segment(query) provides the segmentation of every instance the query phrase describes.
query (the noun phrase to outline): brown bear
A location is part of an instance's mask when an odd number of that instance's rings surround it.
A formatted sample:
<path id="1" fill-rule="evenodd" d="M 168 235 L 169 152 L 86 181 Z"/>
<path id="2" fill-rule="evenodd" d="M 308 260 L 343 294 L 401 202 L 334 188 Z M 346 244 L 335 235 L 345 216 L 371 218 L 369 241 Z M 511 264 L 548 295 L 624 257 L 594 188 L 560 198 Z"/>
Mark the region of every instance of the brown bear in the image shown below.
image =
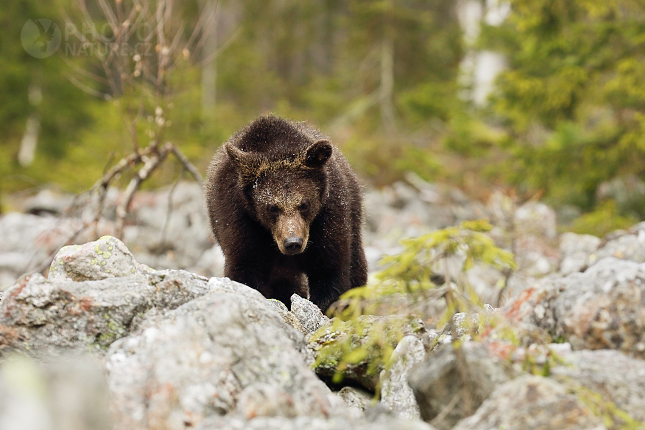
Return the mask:
<path id="1" fill-rule="evenodd" d="M 361 238 L 362 212 L 362 196 L 361 187 L 349 164 L 328 138 L 306 124 L 269 115 L 258 118 L 232 136 L 213 157 L 205 186 L 206 202 L 212 230 L 225 256 L 225 276 L 258 290 L 266 297 L 277 299 L 288 305 L 291 294 L 296 293 L 309 299 L 324 311 L 350 288 L 365 285 L 367 280 L 367 266 Z"/>

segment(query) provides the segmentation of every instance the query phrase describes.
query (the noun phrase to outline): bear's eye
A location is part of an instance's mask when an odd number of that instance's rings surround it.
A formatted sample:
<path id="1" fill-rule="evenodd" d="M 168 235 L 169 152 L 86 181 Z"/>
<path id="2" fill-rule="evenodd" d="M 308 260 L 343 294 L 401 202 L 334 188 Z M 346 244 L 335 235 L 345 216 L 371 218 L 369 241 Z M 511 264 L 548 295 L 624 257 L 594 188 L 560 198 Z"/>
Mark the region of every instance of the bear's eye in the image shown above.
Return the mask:
<path id="1" fill-rule="evenodd" d="M 300 212 L 306 212 L 309 208 L 309 204 L 308 202 L 304 202 L 300 204 L 298 208 Z"/>
<path id="2" fill-rule="evenodd" d="M 280 210 L 278 206 L 276 205 L 270 205 L 268 208 L 268 210 L 271 214 L 276 215 L 278 215 L 280 212 Z"/>

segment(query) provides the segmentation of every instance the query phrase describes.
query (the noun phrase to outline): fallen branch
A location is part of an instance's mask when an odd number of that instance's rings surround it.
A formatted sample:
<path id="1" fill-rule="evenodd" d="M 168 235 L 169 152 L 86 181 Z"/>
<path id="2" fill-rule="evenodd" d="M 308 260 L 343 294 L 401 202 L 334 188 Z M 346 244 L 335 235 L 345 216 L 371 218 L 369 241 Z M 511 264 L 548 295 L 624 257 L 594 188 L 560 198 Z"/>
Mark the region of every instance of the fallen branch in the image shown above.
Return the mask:
<path id="1" fill-rule="evenodd" d="M 180 162 L 183 166 L 194 178 L 198 183 L 203 183 L 204 181 L 202 176 L 194 165 L 188 160 L 186 156 L 182 153 L 172 144 L 170 150 Z"/>
<path id="2" fill-rule="evenodd" d="M 115 234 L 117 238 L 122 238 L 125 219 L 128 213 L 130 205 L 134 197 L 134 195 L 140 187 L 141 183 L 148 178 L 153 171 L 161 164 L 173 147 L 171 144 L 167 144 L 155 154 L 148 158 L 144 165 L 131 180 L 124 192 L 123 197 L 116 209 L 116 217 Z"/>

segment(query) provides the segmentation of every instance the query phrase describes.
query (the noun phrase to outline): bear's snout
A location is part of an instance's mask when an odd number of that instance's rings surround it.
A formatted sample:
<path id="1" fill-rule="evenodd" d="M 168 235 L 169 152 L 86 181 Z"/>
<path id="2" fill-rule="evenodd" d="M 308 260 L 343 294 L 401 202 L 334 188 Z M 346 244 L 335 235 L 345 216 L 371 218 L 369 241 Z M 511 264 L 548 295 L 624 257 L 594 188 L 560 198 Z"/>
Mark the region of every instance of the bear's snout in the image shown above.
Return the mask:
<path id="1" fill-rule="evenodd" d="M 291 255 L 296 254 L 302 252 L 303 238 L 299 237 L 292 236 L 284 240 L 284 248 L 287 254 Z"/>
<path id="2" fill-rule="evenodd" d="M 309 227 L 304 219 L 297 213 L 287 213 L 279 216 L 276 222 L 271 228 L 274 240 L 281 253 L 285 255 L 294 255 L 304 252 L 307 246 L 309 233 L 308 231 Z"/>

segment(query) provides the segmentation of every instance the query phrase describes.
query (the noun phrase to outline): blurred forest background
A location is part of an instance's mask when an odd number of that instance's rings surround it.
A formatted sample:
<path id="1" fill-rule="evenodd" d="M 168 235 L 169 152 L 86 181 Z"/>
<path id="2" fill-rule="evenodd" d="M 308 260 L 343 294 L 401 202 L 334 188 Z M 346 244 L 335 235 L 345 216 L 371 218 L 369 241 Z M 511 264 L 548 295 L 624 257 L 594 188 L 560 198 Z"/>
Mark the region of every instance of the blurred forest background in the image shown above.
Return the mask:
<path id="1" fill-rule="evenodd" d="M 271 112 L 294 119 L 310 121 L 330 135 L 368 185 L 381 186 L 399 180 L 410 170 L 429 181 L 455 184 L 472 196 L 483 199 L 495 188 L 525 199 L 538 198 L 556 207 L 564 227 L 582 233 L 601 234 L 645 219 L 645 3 L 639 0 L 512 0 L 508 2 L 433 0 L 185 0 L 165 9 L 176 35 L 166 45 L 189 46 L 196 27 L 200 40 L 174 57 L 172 70 L 153 86 L 147 85 L 140 58 L 126 50 L 118 56 L 130 73 L 121 77 L 122 86 L 111 87 L 103 64 L 106 53 L 95 36 L 83 26 L 89 22 L 109 41 L 112 30 L 105 12 L 139 7 L 139 0 L 88 0 L 85 10 L 79 0 L 4 0 L 0 12 L 0 196 L 45 185 L 74 193 L 89 189 L 111 163 L 132 152 L 133 145 L 161 138 L 176 145 L 203 173 L 213 153 L 233 132 L 260 114 Z M 40 60 L 29 55 L 20 42 L 21 29 L 29 19 L 49 18 L 59 26 L 63 42 L 54 56 Z M 152 187 L 173 182 L 183 169 L 175 159 L 169 159 L 145 186 Z M 69 28 L 71 22 L 91 41 L 84 49 Z M 166 46 L 155 40 L 150 54 L 159 59 Z M 135 45 L 143 36 L 135 34 L 123 44 Z M 152 11 L 163 0 L 148 0 Z"/>

